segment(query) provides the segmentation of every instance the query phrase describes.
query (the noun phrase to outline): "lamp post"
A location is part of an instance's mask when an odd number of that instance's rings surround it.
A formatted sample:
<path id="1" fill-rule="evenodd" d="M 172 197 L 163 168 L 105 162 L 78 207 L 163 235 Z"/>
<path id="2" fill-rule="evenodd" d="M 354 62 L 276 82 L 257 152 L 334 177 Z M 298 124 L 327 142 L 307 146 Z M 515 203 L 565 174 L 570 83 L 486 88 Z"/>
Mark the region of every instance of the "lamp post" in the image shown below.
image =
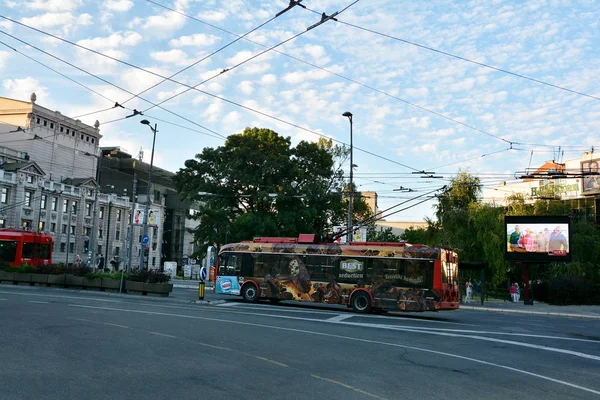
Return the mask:
<path id="1" fill-rule="evenodd" d="M 347 236 L 347 240 L 349 244 L 352 240 L 352 227 L 353 223 L 352 219 L 353 209 L 353 166 L 354 168 L 353 159 L 353 119 L 353 115 L 348 110 L 341 115 L 349 118 L 350 126 L 350 172 L 349 195 L 349 202 Z"/>
<path id="2" fill-rule="evenodd" d="M 146 200 L 144 215 L 143 232 L 143 236 L 146 236 L 148 232 L 148 217 L 150 202 L 152 179 L 153 161 L 155 146 L 155 142 L 157 130 L 157 123 L 153 128 L 148 120 L 144 119 L 145 120 L 139 121 L 144 125 L 148 125 L 153 133 L 153 142 L 152 146 L 150 167 L 148 175 L 147 193 Z M 141 252 L 140 263 L 140 270 L 144 270 L 144 253 L 143 248 Z"/>

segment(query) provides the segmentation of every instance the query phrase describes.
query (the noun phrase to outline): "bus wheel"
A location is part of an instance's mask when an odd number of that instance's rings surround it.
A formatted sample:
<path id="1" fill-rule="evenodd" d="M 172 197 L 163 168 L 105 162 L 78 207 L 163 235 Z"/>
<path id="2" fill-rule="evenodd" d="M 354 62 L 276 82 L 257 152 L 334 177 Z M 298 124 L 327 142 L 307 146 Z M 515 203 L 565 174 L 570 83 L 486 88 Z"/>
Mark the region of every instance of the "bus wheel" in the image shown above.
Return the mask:
<path id="1" fill-rule="evenodd" d="M 360 292 L 355 294 L 352 298 L 351 302 L 352 306 L 354 312 L 361 313 L 370 313 L 372 309 L 371 304 L 371 298 L 365 292 Z"/>
<path id="2" fill-rule="evenodd" d="M 254 303 L 258 302 L 259 298 L 258 291 L 255 285 L 251 284 L 247 284 L 243 289 L 242 294 L 243 300 L 250 303 Z"/>

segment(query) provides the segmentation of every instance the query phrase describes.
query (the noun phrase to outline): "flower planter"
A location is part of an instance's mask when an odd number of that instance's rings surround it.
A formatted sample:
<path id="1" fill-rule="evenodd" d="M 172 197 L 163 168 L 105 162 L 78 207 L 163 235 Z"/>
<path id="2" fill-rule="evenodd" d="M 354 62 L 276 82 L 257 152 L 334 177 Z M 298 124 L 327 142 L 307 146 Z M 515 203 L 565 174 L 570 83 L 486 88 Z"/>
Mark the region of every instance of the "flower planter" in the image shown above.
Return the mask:
<path id="1" fill-rule="evenodd" d="M 8 272 L 1 270 L 0 271 L 0 282 L 10 283 L 12 284 L 14 280 L 14 272 Z"/>
<path id="2" fill-rule="evenodd" d="M 65 284 L 66 276 L 67 275 L 64 274 L 60 275 L 48 275 L 48 286 L 64 286 Z"/>
<path id="3" fill-rule="evenodd" d="M 83 283 L 84 288 L 89 289 L 101 289 L 102 287 L 102 279 L 93 279 L 85 278 L 84 276 Z"/>
<path id="4" fill-rule="evenodd" d="M 31 273 L 16 273 L 15 271 L 13 280 L 14 284 L 31 284 Z"/>
<path id="5" fill-rule="evenodd" d="M 101 285 L 103 290 L 113 292 L 119 292 L 121 281 L 120 279 L 118 280 L 103 277 L 101 281 Z M 125 286 L 125 280 L 122 285 Z"/>
<path id="6" fill-rule="evenodd" d="M 48 280 L 48 275 L 46 274 L 31 274 L 31 284 L 47 286 Z"/>
<path id="7" fill-rule="evenodd" d="M 75 276 L 70 274 L 66 274 L 65 279 L 65 286 L 70 287 L 83 287 L 84 285 L 84 278 L 82 277 Z"/>
<path id="8" fill-rule="evenodd" d="M 173 284 L 167 283 L 144 283 L 144 292 L 150 295 L 163 297 L 167 297 L 173 288 Z"/>
<path id="9" fill-rule="evenodd" d="M 127 280 L 125 286 L 128 293 L 132 293 L 143 294 L 144 290 L 144 283 L 142 282 L 133 281 Z"/>

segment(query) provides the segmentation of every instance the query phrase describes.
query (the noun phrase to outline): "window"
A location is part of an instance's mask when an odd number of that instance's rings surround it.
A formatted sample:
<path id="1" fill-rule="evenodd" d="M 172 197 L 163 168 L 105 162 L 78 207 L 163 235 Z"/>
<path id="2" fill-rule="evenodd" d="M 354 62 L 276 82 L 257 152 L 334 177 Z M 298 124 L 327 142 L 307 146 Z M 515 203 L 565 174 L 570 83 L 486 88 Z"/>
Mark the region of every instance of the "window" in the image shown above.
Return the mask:
<path id="1" fill-rule="evenodd" d="M 157 248 L 157 243 L 153 243 L 152 246 L 152 250 L 156 250 Z"/>
<path id="2" fill-rule="evenodd" d="M 63 133 L 64 127 L 61 126 L 60 128 L 60 132 Z"/>
<path id="3" fill-rule="evenodd" d="M 31 175 L 26 175 L 26 182 L 32 184 L 33 184 L 34 180 L 33 176 Z"/>
<path id="4" fill-rule="evenodd" d="M 84 138 L 84 136 L 82 133 L 81 135 L 81 140 L 85 139 Z"/>
<path id="5" fill-rule="evenodd" d="M 42 209 L 46 209 L 47 201 L 47 195 L 42 195 L 41 198 L 40 208 Z"/>
<path id="6" fill-rule="evenodd" d="M 69 203 L 67 199 L 63 199 L 62 212 L 64 213 L 68 212 L 68 203 Z"/>
<path id="7" fill-rule="evenodd" d="M 155 203 L 159 203 L 161 199 L 161 192 L 155 190 L 154 193 L 154 201 Z"/>
<path id="8" fill-rule="evenodd" d="M 38 231 L 44 231 L 45 229 L 45 222 L 43 221 L 41 221 L 39 222 Z"/>
<path id="9" fill-rule="evenodd" d="M 70 232 L 73 236 L 75 233 L 75 229 L 77 228 L 73 225 L 71 225 L 70 228 Z"/>
<path id="10" fill-rule="evenodd" d="M 43 122 L 43 126 L 47 126 L 47 120 L 44 120 Z"/>
<path id="11" fill-rule="evenodd" d="M 181 224 L 181 216 L 177 216 L 176 219 L 176 224 Z"/>
<path id="12" fill-rule="evenodd" d="M 85 205 L 85 208 L 86 216 L 91 216 L 92 212 L 92 203 L 87 202 Z"/>
<path id="13" fill-rule="evenodd" d="M 152 266 L 155 266 L 156 264 L 156 257 L 152 257 Z"/>
<path id="14" fill-rule="evenodd" d="M 117 221 L 121 221 L 121 212 L 122 214 L 121 210 L 117 210 Z"/>
<path id="15" fill-rule="evenodd" d="M 84 236 L 90 236 L 91 230 L 91 228 L 89 227 L 85 227 L 84 226 L 83 231 Z"/>
<path id="16" fill-rule="evenodd" d="M 22 220 L 22 227 L 28 229 L 32 227 L 32 221 L 30 220 Z"/>
<path id="17" fill-rule="evenodd" d="M 91 141 L 92 144 L 94 144 L 94 138 L 92 138 Z"/>
<path id="18" fill-rule="evenodd" d="M 115 250 L 114 255 L 118 256 L 120 252 L 120 247 L 115 247 Z"/>
<path id="19" fill-rule="evenodd" d="M 99 251 L 97 251 L 100 255 L 102 252 L 102 245 L 98 245 L 97 250 Z"/>
<path id="20" fill-rule="evenodd" d="M 72 201 L 72 213 L 75 214 L 77 213 L 77 205 L 78 205 L 77 201 Z"/>
<path id="21" fill-rule="evenodd" d="M 62 226 L 62 233 L 65 234 L 67 233 L 67 226 L 68 225 L 64 224 Z"/>
<path id="22" fill-rule="evenodd" d="M 63 254 L 66 250 L 66 243 L 62 242 L 60 244 L 60 252 L 63 252 Z"/>
<path id="23" fill-rule="evenodd" d="M 53 129 L 54 127 L 54 123 L 51 122 L 50 124 L 50 128 Z"/>
<path id="24" fill-rule="evenodd" d="M 25 191 L 24 206 L 29 207 L 33 206 L 32 205 L 32 192 L 28 191 Z"/>
<path id="25" fill-rule="evenodd" d="M 51 206 L 51 210 L 53 211 L 57 211 L 57 205 L 58 199 L 57 197 L 53 197 L 52 199 Z"/>
<path id="26" fill-rule="evenodd" d="M 36 118 L 36 123 L 39 124 L 40 124 L 40 118 L 38 118 L 40 117 Z"/>
<path id="27" fill-rule="evenodd" d="M 86 142 L 89 142 L 89 138 L 90 140 L 89 136 L 86 136 Z"/>
<path id="28" fill-rule="evenodd" d="M 153 227 L 153 237 L 157 237 L 158 233 L 158 227 Z"/>
<path id="29" fill-rule="evenodd" d="M 69 250 L 71 253 L 74 252 L 74 243 L 72 242 L 70 243 L 69 244 Z"/>
<path id="30" fill-rule="evenodd" d="M 54 233 L 55 231 L 56 233 L 56 223 L 51 223 L 50 226 L 50 231 Z"/>
<path id="31" fill-rule="evenodd" d="M 9 189 L 5 187 L 4 186 L 1 190 L 1 200 L 0 198 L 1 203 L 6 204 L 7 204 L 8 200 L 9 193 Z"/>
<path id="32" fill-rule="evenodd" d="M 279 270 L 279 255 L 263 254 L 257 254 L 255 261 L 255 267 L 254 276 L 265 277 L 268 273 L 274 277 L 278 274 Z M 228 257 L 227 266 L 228 268 L 232 266 L 235 268 L 240 268 L 235 265 L 240 261 L 235 260 L 235 256 L 240 257 L 241 259 L 241 255 L 230 254 L 229 257 L 234 256 L 230 263 L 229 259 Z"/>
<path id="33" fill-rule="evenodd" d="M 5 228 L 6 223 L 5 219 L 0 219 L 0 228 Z M 2 259 L 1 257 L 0 259 Z"/>
<path id="34" fill-rule="evenodd" d="M 115 235 L 115 240 L 118 240 L 116 241 L 120 240 L 120 231 L 118 230 L 116 230 Z"/>
<path id="35" fill-rule="evenodd" d="M 316 255 L 309 255 L 307 258 L 307 269 L 309 273 L 311 281 L 319 281 L 328 282 L 329 277 L 335 277 L 334 272 L 336 257 Z"/>
<path id="36" fill-rule="evenodd" d="M 98 238 L 102 238 L 103 236 L 103 231 L 104 230 L 100 229 L 98 231 Z"/>
<path id="37" fill-rule="evenodd" d="M 99 214 L 99 218 L 102 219 L 103 219 L 104 213 L 104 207 L 100 207 Z"/>
<path id="38" fill-rule="evenodd" d="M 72 137 L 75 137 L 75 131 L 73 131 L 75 130 L 71 131 Z"/>

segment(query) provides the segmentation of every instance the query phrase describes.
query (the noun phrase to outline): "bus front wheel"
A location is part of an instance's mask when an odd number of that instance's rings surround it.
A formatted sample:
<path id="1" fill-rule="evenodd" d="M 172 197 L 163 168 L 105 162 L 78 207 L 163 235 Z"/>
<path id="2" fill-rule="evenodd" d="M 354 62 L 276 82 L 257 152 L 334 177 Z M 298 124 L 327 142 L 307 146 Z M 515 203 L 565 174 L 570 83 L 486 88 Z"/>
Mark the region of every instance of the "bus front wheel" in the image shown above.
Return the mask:
<path id="1" fill-rule="evenodd" d="M 251 303 L 255 303 L 259 301 L 259 296 L 258 291 L 256 286 L 252 284 L 248 284 L 243 288 L 242 295 L 244 301 Z"/>
<path id="2" fill-rule="evenodd" d="M 354 312 L 361 313 L 370 313 L 372 309 L 371 303 L 371 299 L 369 295 L 363 292 L 359 292 L 354 295 L 351 302 L 352 306 Z"/>

